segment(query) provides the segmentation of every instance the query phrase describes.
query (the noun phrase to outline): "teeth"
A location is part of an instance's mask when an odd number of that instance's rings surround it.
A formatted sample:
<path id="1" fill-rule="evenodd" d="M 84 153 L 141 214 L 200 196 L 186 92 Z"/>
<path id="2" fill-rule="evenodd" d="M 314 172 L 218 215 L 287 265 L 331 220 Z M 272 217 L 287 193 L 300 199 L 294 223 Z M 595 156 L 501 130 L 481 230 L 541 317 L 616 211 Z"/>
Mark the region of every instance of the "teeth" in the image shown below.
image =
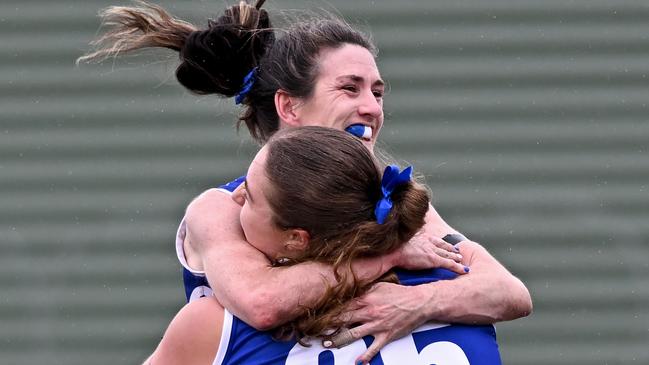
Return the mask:
<path id="1" fill-rule="evenodd" d="M 373 132 L 371 127 L 367 126 L 365 126 L 364 131 L 362 138 L 368 141 L 371 140 Z"/>

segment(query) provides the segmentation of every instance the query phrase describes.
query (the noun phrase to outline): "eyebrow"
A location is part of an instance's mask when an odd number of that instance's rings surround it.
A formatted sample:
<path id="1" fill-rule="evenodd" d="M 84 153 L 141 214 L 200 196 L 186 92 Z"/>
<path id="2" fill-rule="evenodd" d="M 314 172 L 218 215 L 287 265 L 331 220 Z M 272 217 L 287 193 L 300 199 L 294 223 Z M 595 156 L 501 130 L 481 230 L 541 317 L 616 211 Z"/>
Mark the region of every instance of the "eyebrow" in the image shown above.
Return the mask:
<path id="1" fill-rule="evenodd" d="M 246 191 L 246 194 L 248 198 L 251 203 L 254 203 L 254 200 L 251 193 L 247 183 L 247 179 L 244 179 L 244 187 Z"/>
<path id="2" fill-rule="evenodd" d="M 348 75 L 343 75 L 336 78 L 336 80 L 341 81 L 342 81 L 346 79 L 350 79 L 355 82 L 364 82 L 365 80 L 362 76 L 354 75 L 355 74 L 352 74 Z M 374 86 L 378 86 L 385 87 L 385 83 L 382 79 L 378 79 L 371 85 Z"/>

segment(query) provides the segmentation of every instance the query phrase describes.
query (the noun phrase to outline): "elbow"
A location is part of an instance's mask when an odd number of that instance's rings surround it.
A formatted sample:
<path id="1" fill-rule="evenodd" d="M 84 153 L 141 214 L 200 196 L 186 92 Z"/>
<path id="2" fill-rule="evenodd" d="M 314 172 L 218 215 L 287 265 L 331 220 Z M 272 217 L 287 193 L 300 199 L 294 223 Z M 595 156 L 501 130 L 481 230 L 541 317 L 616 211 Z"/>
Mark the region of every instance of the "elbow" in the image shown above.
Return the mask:
<path id="1" fill-rule="evenodd" d="M 533 310 L 533 305 L 531 296 L 528 290 L 520 280 L 517 279 L 510 291 L 510 298 L 503 314 L 502 320 L 507 321 L 529 316 Z"/>
<path id="2" fill-rule="evenodd" d="M 525 286 L 523 284 L 524 293 L 517 308 L 518 318 L 529 316 L 532 313 L 533 309 L 533 304 L 531 296 L 529 292 Z"/>
<path id="3" fill-rule="evenodd" d="M 257 290 L 253 293 L 250 293 L 249 297 L 246 299 L 247 307 L 244 311 L 246 312 L 242 317 L 246 323 L 257 330 L 262 331 L 266 331 L 283 324 L 282 317 L 282 311 L 278 308 L 276 295 L 274 296 L 266 290 Z"/>
<path id="4" fill-rule="evenodd" d="M 272 311 L 260 309 L 251 314 L 250 319 L 245 321 L 252 327 L 259 331 L 266 331 L 278 326 L 280 324 L 277 315 Z"/>

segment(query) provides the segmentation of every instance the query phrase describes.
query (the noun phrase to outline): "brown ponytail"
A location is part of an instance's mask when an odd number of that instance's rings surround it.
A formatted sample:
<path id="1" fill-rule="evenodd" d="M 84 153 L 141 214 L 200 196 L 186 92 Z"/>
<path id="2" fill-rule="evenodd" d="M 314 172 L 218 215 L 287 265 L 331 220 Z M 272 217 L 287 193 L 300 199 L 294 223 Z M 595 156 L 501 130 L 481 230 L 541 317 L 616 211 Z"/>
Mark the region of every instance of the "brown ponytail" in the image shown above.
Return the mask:
<path id="1" fill-rule="evenodd" d="M 333 265 L 338 284 L 331 287 L 315 306 L 306 308 L 301 316 L 283 328 L 281 333 L 301 336 L 316 336 L 341 325 L 339 318 L 344 303 L 367 290 L 371 283 L 358 281 L 351 270 L 352 261 L 359 258 L 380 256 L 396 250 L 413 237 L 424 224 L 424 219 L 429 206 L 429 194 L 424 186 L 412 181 L 396 187 L 391 197 L 394 206 L 383 224 L 377 224 L 374 209 L 381 196 L 381 180 L 383 170 L 377 160 L 359 140 L 345 132 L 321 127 L 302 127 L 283 130 L 275 134 L 267 144 L 268 152 L 265 171 L 272 187 L 266 191 L 268 201 L 274 214 L 273 221 L 280 229 L 301 228 L 309 232 L 311 238 L 307 248 L 296 262 L 317 261 Z"/>
<path id="2" fill-rule="evenodd" d="M 332 265 L 339 284 L 329 287 L 318 303 L 311 308 L 306 308 L 304 315 L 295 320 L 291 325 L 295 335 L 299 338 L 321 336 L 328 331 L 340 329 L 345 324 L 340 318 L 344 305 L 354 298 L 361 295 L 367 291 L 373 283 L 381 281 L 398 283 L 396 275 L 388 273 L 376 281 L 370 282 L 359 281 L 354 275 L 351 269 L 352 262 L 357 258 L 381 256 L 397 249 L 412 238 L 424 226 L 424 220 L 429 204 L 429 196 L 425 187 L 415 182 L 410 182 L 399 187 L 392 196 L 393 208 L 391 213 L 383 224 L 379 224 L 375 221 L 364 223 L 359 226 L 355 234 L 347 234 L 348 242 L 345 246 L 335 257 L 333 261 L 321 260 Z"/>

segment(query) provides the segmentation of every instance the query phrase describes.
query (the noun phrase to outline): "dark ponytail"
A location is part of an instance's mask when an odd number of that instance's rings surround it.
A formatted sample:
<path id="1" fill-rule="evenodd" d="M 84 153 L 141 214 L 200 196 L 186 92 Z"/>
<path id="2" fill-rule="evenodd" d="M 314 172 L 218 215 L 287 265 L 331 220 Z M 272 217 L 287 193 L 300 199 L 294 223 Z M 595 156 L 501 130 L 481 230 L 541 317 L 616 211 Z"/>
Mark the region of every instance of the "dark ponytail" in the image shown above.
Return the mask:
<path id="1" fill-rule="evenodd" d="M 266 0 L 258 0 L 254 7 L 243 0 L 227 9 L 217 20 L 209 20 L 207 28 L 201 29 L 187 22 L 173 17 L 161 7 L 144 1 L 136 1 L 137 5 L 132 7 L 112 6 L 100 11 L 103 26 L 108 28 L 105 34 L 91 44 L 97 49 L 76 61 L 99 61 L 145 48 L 160 47 L 166 48 L 179 52 L 181 62 L 176 71 L 177 80 L 190 91 L 197 94 L 217 94 L 228 97 L 234 96 L 241 88 L 244 77 L 259 61 L 273 44 L 275 39 L 268 12 L 261 7 Z"/>
<path id="2" fill-rule="evenodd" d="M 174 18 L 159 6 L 142 1 L 135 1 L 139 6 L 128 7 L 122 6 L 111 6 L 100 11 L 99 15 L 102 21 L 102 26 L 107 28 L 107 32 L 90 44 L 97 49 L 92 52 L 77 59 L 77 63 L 88 61 L 102 61 L 111 57 L 115 57 L 141 49 L 155 47 L 163 47 L 180 52 L 184 45 L 189 35 L 197 30 L 195 26 L 187 22 Z"/>
<path id="3" fill-rule="evenodd" d="M 229 97 L 233 96 L 241 90 L 244 77 L 250 72 L 252 68 L 258 66 L 261 59 L 274 42 L 275 38 L 267 11 L 259 8 L 264 1 L 258 1 L 255 7 L 241 1 L 238 5 L 232 6 L 225 10 L 224 14 L 217 19 L 208 21 L 208 28 L 191 33 L 180 52 L 181 63 L 176 70 L 176 77 L 181 84 L 191 91 L 198 94 L 217 94 Z"/>

